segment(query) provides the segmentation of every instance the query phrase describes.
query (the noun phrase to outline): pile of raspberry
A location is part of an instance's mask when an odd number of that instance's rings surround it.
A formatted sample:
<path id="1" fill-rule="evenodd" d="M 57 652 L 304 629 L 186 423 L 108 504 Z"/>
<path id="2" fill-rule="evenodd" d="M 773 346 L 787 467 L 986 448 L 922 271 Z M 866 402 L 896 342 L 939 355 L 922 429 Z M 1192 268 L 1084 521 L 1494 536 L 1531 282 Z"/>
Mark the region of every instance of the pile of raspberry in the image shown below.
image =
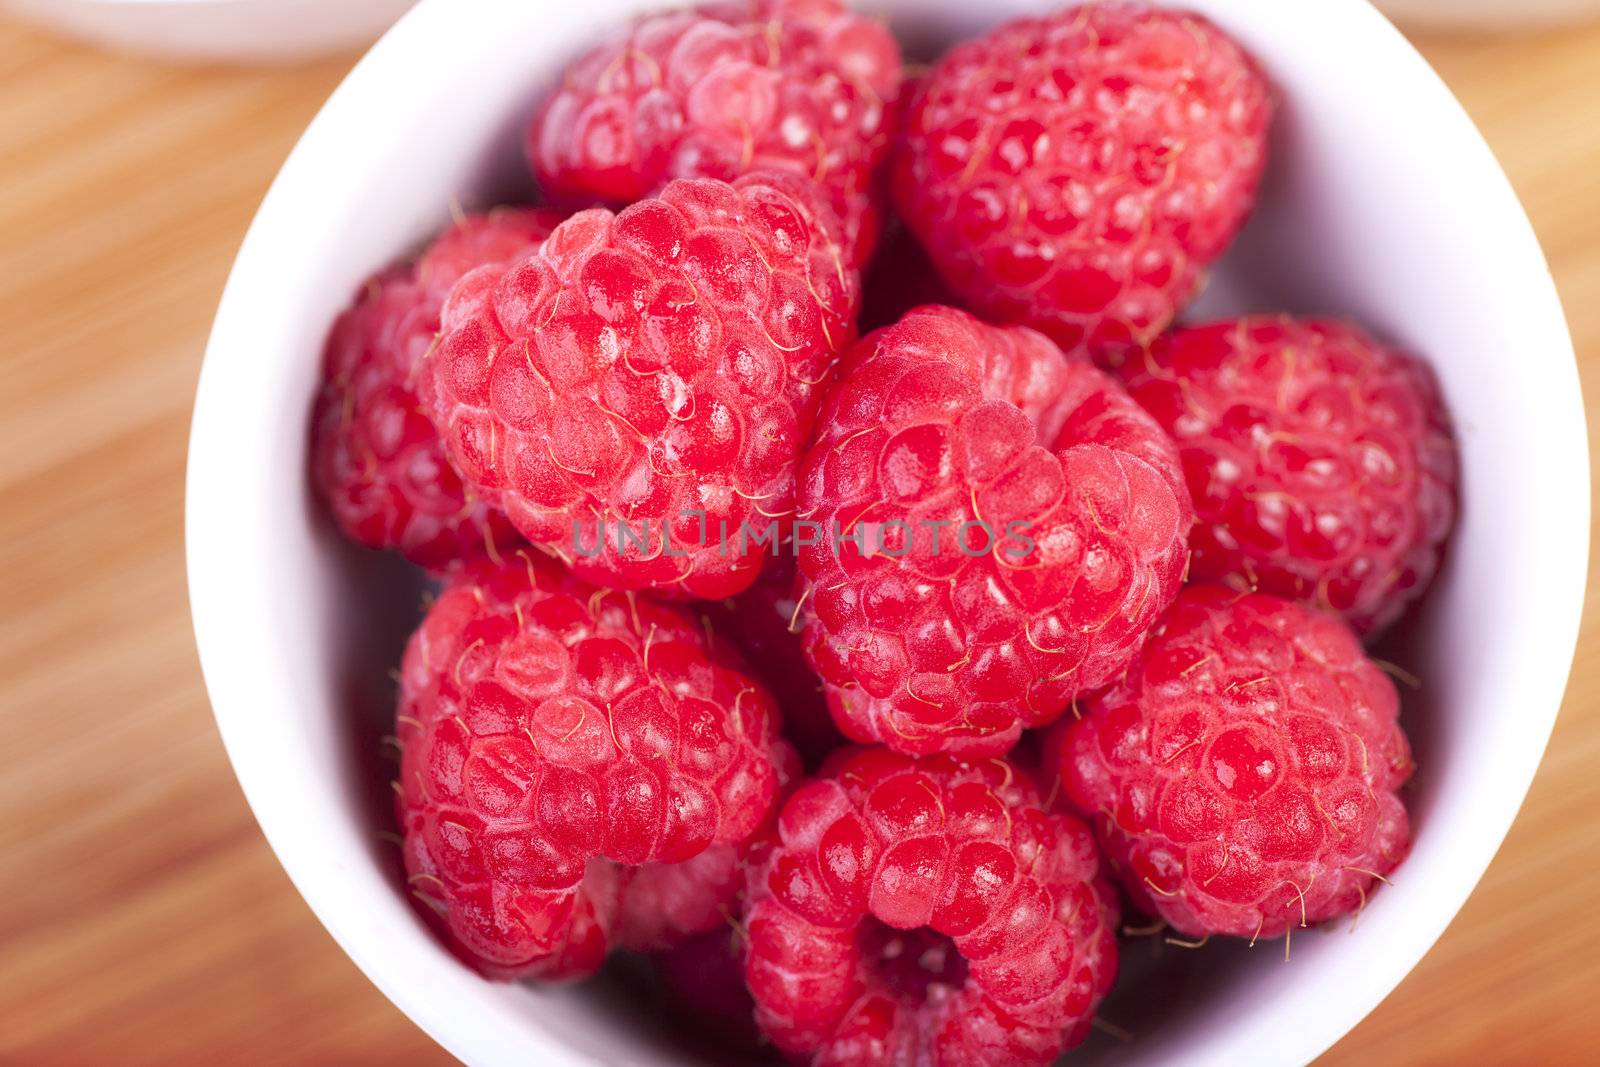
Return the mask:
<path id="1" fill-rule="evenodd" d="M 536 202 L 461 215 L 411 259 L 379 266 L 330 329 L 312 421 L 311 476 L 334 526 L 365 550 L 395 550 L 425 570 L 435 588 L 398 668 L 393 780 L 405 893 L 459 961 L 493 980 L 580 981 L 623 953 L 653 960 L 656 1006 L 737 1055 L 767 1044 L 798 1064 L 1047 1065 L 1084 1039 L 1117 975 L 1119 943 L 1155 930 L 1178 944 L 1273 940 L 1360 911 L 1408 854 L 1405 787 L 1414 767 L 1395 684 L 1366 648 L 1402 621 L 1437 572 L 1456 509 L 1456 449 L 1442 396 L 1426 362 L 1343 318 L 1266 313 L 1210 323 L 1179 319 L 1252 211 L 1267 159 L 1273 91 L 1249 53 L 1200 15 L 1138 3 L 1100 2 L 1017 20 L 955 45 L 913 80 L 887 27 L 835 0 L 719 0 L 618 25 L 531 104 L 524 139 Z"/>

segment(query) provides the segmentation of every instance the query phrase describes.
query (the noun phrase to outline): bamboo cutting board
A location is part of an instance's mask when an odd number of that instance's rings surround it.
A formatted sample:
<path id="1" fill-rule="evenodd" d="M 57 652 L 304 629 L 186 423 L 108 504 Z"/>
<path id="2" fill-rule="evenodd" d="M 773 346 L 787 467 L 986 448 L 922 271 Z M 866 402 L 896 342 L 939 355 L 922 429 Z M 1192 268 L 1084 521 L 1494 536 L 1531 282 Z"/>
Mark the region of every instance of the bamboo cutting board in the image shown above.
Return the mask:
<path id="1" fill-rule="evenodd" d="M 0 737 L 0 1062 L 25 1064 L 428 1063 L 447 1059 L 356 971 L 301 903 L 258 833 L 221 753 L 199 676 L 186 609 L 181 540 L 182 475 L 189 411 L 207 328 L 232 257 L 256 204 L 294 139 L 349 65 L 349 59 L 269 72 L 176 68 L 109 56 L 0 22 L 0 470 Z M 1600 979 L 1600 601 L 1592 595 L 1567 704 L 1528 803 L 1488 876 L 1438 946 L 1408 980 L 1326 1059 L 1331 1064 L 1574 1064 L 1594 1062 L 1600 1033 L 1593 1001 Z M 1483 128 L 1529 208 L 1563 293 L 1590 399 L 1600 387 L 1600 26 L 1528 39 L 1422 41 L 1422 46 Z"/>

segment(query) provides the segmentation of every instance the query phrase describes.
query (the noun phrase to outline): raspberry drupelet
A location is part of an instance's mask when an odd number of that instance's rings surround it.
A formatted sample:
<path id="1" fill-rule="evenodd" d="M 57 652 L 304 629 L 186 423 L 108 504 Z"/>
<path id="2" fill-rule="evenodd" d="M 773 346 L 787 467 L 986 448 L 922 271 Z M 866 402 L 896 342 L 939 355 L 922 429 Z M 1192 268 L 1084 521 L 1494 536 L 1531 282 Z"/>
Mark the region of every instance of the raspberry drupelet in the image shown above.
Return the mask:
<path id="1" fill-rule="evenodd" d="M 757 1006 L 757 1024 L 794 1062 L 816 1064 L 1044 1065 L 1081 1040 L 1116 971 L 1116 908 L 1090 829 L 1072 816 L 1042 811 L 1038 789 L 1025 771 L 1000 758 L 971 763 L 946 755 L 915 758 L 876 748 L 839 751 L 819 777 L 800 788 L 781 809 L 778 841 L 760 871 L 745 911 L 749 943 L 745 973 Z"/>
<path id="2" fill-rule="evenodd" d="M 615 939 L 654 946 L 707 929 L 717 907 L 689 899 L 701 891 L 729 903 L 740 888 L 731 851 L 761 827 L 778 798 L 780 752 L 772 698 L 711 640 L 696 619 L 631 594 L 591 588 L 523 548 L 503 568 L 480 567 L 441 594 L 410 641 L 403 661 L 396 731 L 402 754 L 397 800 L 409 887 L 461 957 L 490 976 L 561 978 L 593 973 Z M 624 897 L 637 877 L 642 908 L 664 905 L 647 930 L 630 918 Z M 636 867 L 679 864 L 675 872 Z"/>
<path id="3" fill-rule="evenodd" d="M 1034 325 L 1070 352 L 1079 346 L 1103 360 L 1155 337 L 1199 289 L 1206 267 L 1223 252 L 1253 205 L 1264 162 L 1271 107 L 1269 89 L 1253 61 L 1227 36 L 1200 16 L 1133 3 L 1094 3 L 1015 21 L 951 49 L 928 76 L 904 114 L 902 136 L 891 167 L 895 206 L 955 291 L 988 319 Z"/>
<path id="4" fill-rule="evenodd" d="M 1450 423 L 1431 369 L 1413 356 L 1378 342 L 1354 325 L 1334 320 L 1260 315 L 1174 330 L 1118 370 L 1131 395 L 1163 425 L 1178 445 L 1199 519 L 1191 537 L 1193 577 L 1297 599 L 1342 615 L 1358 632 L 1371 638 L 1392 623 L 1432 580 L 1455 513 L 1456 454 Z"/>
<path id="5" fill-rule="evenodd" d="M 845 359 L 801 468 L 796 541 L 805 575 L 806 653 L 828 686 L 829 709 L 848 737 L 916 753 L 947 751 L 980 756 L 1005 753 L 1026 728 L 1053 721 L 1082 690 L 1103 684 L 1121 671 L 1182 583 L 1192 511 L 1174 449 L 1158 426 L 1107 375 L 1026 327 L 991 327 L 954 308 L 925 307 L 861 341 Z"/>
<path id="6" fill-rule="evenodd" d="M 840 0 L 722 0 L 687 10 L 645 16 L 571 65 L 526 132 L 526 149 L 534 174 L 549 194 L 583 207 L 598 200 L 619 206 L 655 193 L 673 178 L 709 177 L 730 180 L 757 170 L 783 170 L 817 182 L 843 225 L 846 247 L 857 264 L 866 261 L 880 224 L 882 191 L 877 173 L 888 152 L 902 69 L 898 45 L 884 24 L 852 13 Z"/>
<path id="7" fill-rule="evenodd" d="M 1397 791 L 1413 771 L 1408 742 L 1398 722 L 1398 697 L 1390 679 L 1365 657 L 1357 637 L 1337 618 L 1273 596 L 1240 594 L 1212 584 L 1187 587 L 1149 638 L 1125 679 L 1085 701 L 1082 720 L 1060 724 L 1046 748 L 1057 751 L 1064 797 L 1093 819 L 1110 863 L 1136 906 L 1191 938 L 1219 934 L 1268 939 L 1357 910 L 1409 851 L 1409 822 Z"/>
<path id="8" fill-rule="evenodd" d="M 779 521 L 792 513 L 795 464 L 814 417 L 818 388 L 853 335 L 860 279 L 841 259 L 832 222 L 807 182 L 789 175 L 762 173 L 727 183 L 710 179 L 680 181 L 616 214 L 604 209 L 585 210 L 562 223 L 536 252 L 505 267 L 474 270 L 454 289 L 444 311 L 441 341 L 425 364 L 426 398 L 453 461 L 473 491 L 506 512 L 523 536 L 561 556 L 577 574 L 604 585 L 709 599 L 727 597 L 752 584 L 762 564 L 764 538 L 777 537 Z"/>
<path id="9" fill-rule="evenodd" d="M 467 491 L 445 454 L 437 432 L 418 400 L 414 377 L 418 364 L 437 336 L 440 308 L 454 281 L 476 266 L 502 262 L 527 252 L 545 238 L 563 216 L 547 209 L 505 209 L 465 217 L 438 237 L 416 266 L 394 266 L 375 275 L 333 326 L 325 345 L 323 383 L 313 413 L 312 469 L 314 483 L 345 535 L 371 548 L 392 548 L 437 574 L 461 562 L 514 549 L 522 541 L 506 517 Z"/>

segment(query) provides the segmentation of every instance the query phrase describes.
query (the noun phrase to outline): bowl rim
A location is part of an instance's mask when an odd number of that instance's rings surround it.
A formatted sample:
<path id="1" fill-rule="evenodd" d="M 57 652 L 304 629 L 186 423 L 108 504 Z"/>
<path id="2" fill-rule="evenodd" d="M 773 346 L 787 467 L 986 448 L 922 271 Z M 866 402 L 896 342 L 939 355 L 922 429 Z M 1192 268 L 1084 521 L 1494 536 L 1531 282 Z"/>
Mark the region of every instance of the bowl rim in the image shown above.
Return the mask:
<path id="1" fill-rule="evenodd" d="M 232 557 L 223 549 L 229 534 L 227 464 L 217 458 L 226 452 L 227 404 L 244 398 L 230 395 L 225 378 L 232 340 L 251 328 L 246 295 L 259 264 L 275 258 L 293 237 L 286 213 L 291 194 L 363 113 L 384 103 L 381 70 L 424 45 L 448 16 L 444 0 L 421 0 L 357 62 L 318 112 L 275 176 L 241 244 L 223 292 L 202 364 L 191 425 L 185 493 L 185 552 L 191 615 L 204 681 L 228 758 L 258 825 L 290 879 L 330 935 L 391 1002 L 446 1050 L 465 1060 L 473 1054 L 438 1006 L 374 961 L 372 932 L 359 933 L 352 902 L 333 893 L 323 872 L 308 867 L 279 808 L 282 782 L 251 750 L 260 738 L 239 710 L 259 701 L 239 669 L 239 655 L 226 636 L 237 612 Z M 1357 1009 L 1324 1026 L 1307 1029 L 1291 1041 L 1304 1062 L 1326 1051 L 1389 994 L 1432 947 L 1475 888 L 1508 833 L 1536 773 L 1561 705 L 1578 639 L 1587 576 L 1590 492 L 1586 421 L 1571 340 L 1552 277 L 1529 220 L 1500 165 L 1464 109 L 1424 58 L 1367 0 L 1329 0 L 1325 11 L 1368 22 L 1361 32 L 1381 38 L 1388 49 L 1423 71 L 1432 109 L 1462 150 L 1475 156 L 1496 200 L 1486 212 L 1506 226 L 1513 268 L 1537 273 L 1535 285 L 1554 373 L 1564 379 L 1551 383 L 1551 424 L 1569 445 L 1582 445 L 1566 468 L 1565 518 L 1584 532 L 1552 540 L 1551 551 L 1569 554 L 1569 572 L 1584 579 L 1552 590 L 1538 698 L 1518 712 L 1537 742 L 1509 755 L 1499 774 L 1515 804 L 1506 804 L 1493 825 L 1481 827 L 1480 848 L 1460 869 L 1470 872 L 1443 895 L 1440 909 L 1417 923 L 1409 946 L 1352 1000 Z M 569 1049 L 540 1049 L 545 1061 L 557 1067 L 584 1067 L 592 1062 Z"/>

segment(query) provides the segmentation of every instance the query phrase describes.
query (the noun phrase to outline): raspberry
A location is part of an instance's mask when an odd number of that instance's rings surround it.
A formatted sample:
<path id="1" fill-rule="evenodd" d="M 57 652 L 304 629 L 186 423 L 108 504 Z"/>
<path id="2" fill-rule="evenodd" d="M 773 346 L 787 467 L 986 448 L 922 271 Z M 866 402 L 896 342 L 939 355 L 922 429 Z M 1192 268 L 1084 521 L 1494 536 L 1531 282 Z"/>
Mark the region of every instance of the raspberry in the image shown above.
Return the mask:
<path id="1" fill-rule="evenodd" d="M 883 24 L 851 14 L 839 0 L 728 0 L 687 11 L 645 16 L 567 69 L 560 87 L 541 108 L 528 130 L 525 147 L 536 177 L 550 194 L 577 202 L 627 203 L 654 193 L 672 178 L 712 177 L 730 181 L 754 170 L 783 170 L 817 181 L 844 225 L 845 243 L 859 263 L 870 253 L 880 214 L 877 170 L 889 151 L 892 109 L 902 77 L 898 44 Z"/>
<path id="2" fill-rule="evenodd" d="M 852 335 L 860 281 L 842 262 L 825 211 L 814 205 L 810 185 L 789 175 L 744 176 L 732 185 L 711 179 L 674 181 L 662 193 L 615 214 L 602 208 L 584 211 L 562 223 L 536 253 L 503 268 L 482 268 L 464 277 L 445 306 L 442 338 L 426 368 L 429 407 L 462 476 L 483 499 L 504 509 L 524 537 L 560 555 L 576 573 L 607 585 L 711 599 L 732 595 L 752 583 L 762 563 L 762 538 L 777 536 L 777 520 L 792 511 L 795 461 L 815 415 L 816 389 Z"/>
<path id="3" fill-rule="evenodd" d="M 1047 1063 L 1082 1039 L 1097 1001 L 1107 992 L 1116 973 L 1116 908 L 1089 828 L 1071 816 L 1045 813 L 1028 774 L 1000 758 L 972 764 L 947 755 L 914 758 L 876 748 L 841 751 L 821 777 L 801 787 L 786 803 L 779 818 L 779 839 L 745 908 L 749 942 L 745 973 L 757 1006 L 757 1023 L 781 1050 L 815 1063 L 983 1065 Z"/>
<path id="4" fill-rule="evenodd" d="M 1456 462 L 1450 424 L 1431 370 L 1416 358 L 1380 344 L 1353 325 L 1325 319 L 1298 320 L 1280 315 L 1249 317 L 1174 331 L 1118 370 L 1130 392 L 1177 440 L 1199 519 L 1191 538 L 1194 577 L 1297 599 L 1340 614 L 1359 632 L 1370 636 L 1389 626 L 1430 583 L 1454 517 Z"/>
<path id="5" fill-rule="evenodd" d="M 1187 587 L 1149 639 L 1124 680 L 1087 701 L 1081 721 L 1063 724 L 1054 738 L 1065 795 L 1083 812 L 1093 813 L 1106 853 L 1134 903 L 1192 938 L 1214 934 L 1274 938 L 1291 931 L 1362 907 L 1374 882 L 1394 869 L 1410 847 L 1407 814 L 1397 792 L 1413 770 L 1407 740 L 1398 723 L 1398 697 L 1390 680 L 1364 656 L 1358 638 L 1337 618 L 1276 597 L 1235 593 L 1218 585 Z"/>
<path id="6" fill-rule="evenodd" d="M 502 568 L 481 567 L 439 596 L 410 642 L 403 661 L 396 731 L 403 755 L 397 802 L 411 889 L 433 909 L 456 952 L 491 976 L 571 977 L 594 971 L 610 945 L 631 879 L 715 883 L 715 856 L 677 875 L 609 869 L 692 862 L 712 848 L 740 843 L 760 827 L 777 799 L 775 712 L 769 694 L 724 658 L 726 653 L 683 613 L 624 593 L 591 588 L 524 549 Z M 662 918 L 662 927 L 693 924 L 676 911 Z"/>
<path id="7" fill-rule="evenodd" d="M 711 625 L 740 647 L 753 670 L 780 702 L 784 735 L 797 749 L 811 767 L 844 741 L 827 708 L 821 681 L 806 660 L 800 633 L 804 624 L 799 611 L 796 568 L 793 555 L 786 551 L 769 562 L 756 583 L 736 597 L 702 606 Z"/>
<path id="8" fill-rule="evenodd" d="M 1202 284 L 1204 269 L 1222 253 L 1252 207 L 1264 160 L 1271 105 L 1268 87 L 1251 59 L 1223 33 L 1198 15 L 1152 9 L 1142 4 L 1107 3 L 1073 7 L 1043 18 L 1022 18 L 950 50 L 906 110 L 902 143 L 891 167 L 895 205 L 954 289 L 987 318 L 1036 326 L 1070 352 L 1082 346 L 1098 358 L 1155 337 Z"/>
<path id="9" fill-rule="evenodd" d="M 795 544 L 818 538 L 799 558 L 807 587 L 806 652 L 827 684 L 830 709 L 847 736 L 912 752 L 951 751 L 973 756 L 1004 753 L 1026 728 L 1054 720 L 1080 691 L 1103 684 L 1121 671 L 1181 584 L 1192 511 L 1172 444 L 1111 378 L 1025 327 L 989 327 L 963 312 L 935 307 L 915 310 L 897 325 L 864 338 L 847 356 L 802 466 Z M 801 518 L 827 533 L 812 539 Z"/>
<path id="10" fill-rule="evenodd" d="M 606 956 L 620 900 L 618 867 L 601 859 L 588 863 L 577 886 L 556 893 L 506 888 L 485 871 L 485 862 L 475 824 L 436 823 L 414 814 L 408 819 L 403 798 L 399 803 L 405 835 L 403 852 L 408 888 L 426 920 L 442 935 L 449 950 L 465 963 L 492 978 L 561 981 L 587 977 L 599 969 Z"/>
<path id="11" fill-rule="evenodd" d="M 437 238 L 415 269 L 398 265 L 376 274 L 334 325 L 326 343 L 322 384 L 313 415 L 312 467 L 314 482 L 346 536 L 372 548 L 395 548 L 417 564 L 439 573 L 457 562 L 521 543 L 509 520 L 468 493 L 446 457 L 432 423 L 420 409 L 412 373 L 438 333 L 440 308 L 453 282 L 473 266 L 503 261 L 526 251 L 548 235 L 561 216 L 541 209 L 502 209 L 488 214 L 469 216 Z"/>

